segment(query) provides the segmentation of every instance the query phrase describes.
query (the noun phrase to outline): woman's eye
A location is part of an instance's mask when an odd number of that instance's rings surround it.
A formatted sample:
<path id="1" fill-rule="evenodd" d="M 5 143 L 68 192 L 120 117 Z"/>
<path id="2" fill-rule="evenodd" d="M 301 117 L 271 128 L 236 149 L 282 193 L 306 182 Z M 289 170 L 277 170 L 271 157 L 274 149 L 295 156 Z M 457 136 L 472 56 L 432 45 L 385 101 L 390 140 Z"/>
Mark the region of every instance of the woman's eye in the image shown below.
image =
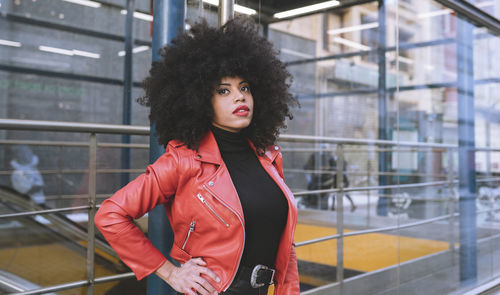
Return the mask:
<path id="1" fill-rule="evenodd" d="M 223 95 L 229 93 L 229 90 L 227 89 L 218 89 L 217 92 L 219 95 Z"/>
<path id="2" fill-rule="evenodd" d="M 241 91 L 245 92 L 249 92 L 250 91 L 250 87 L 248 86 L 243 86 L 241 89 Z"/>

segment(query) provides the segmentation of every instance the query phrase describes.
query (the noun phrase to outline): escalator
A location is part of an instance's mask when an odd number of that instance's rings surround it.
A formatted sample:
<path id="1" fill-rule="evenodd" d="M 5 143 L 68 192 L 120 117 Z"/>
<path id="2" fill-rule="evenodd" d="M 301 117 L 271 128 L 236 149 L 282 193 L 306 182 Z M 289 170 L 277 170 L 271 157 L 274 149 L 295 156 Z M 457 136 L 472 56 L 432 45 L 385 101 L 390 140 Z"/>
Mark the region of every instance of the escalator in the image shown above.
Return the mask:
<path id="1" fill-rule="evenodd" d="M 77 281 L 86 280 L 87 232 L 87 222 L 76 222 L 67 217 L 72 214 L 60 213 L 50 213 L 41 215 L 12 217 L 0 219 L 0 294 L 7 294 Z M 95 277 L 114 275 L 131 271 L 119 260 L 116 254 L 99 233 L 96 230 L 95 245 L 95 258 L 94 267 Z M 35 205 L 28 196 L 19 193 L 10 188 L 0 186 L 0 215 L 30 211 L 50 209 L 43 205 Z M 122 294 L 129 293 L 132 289 L 133 294 L 144 294 L 144 283 L 139 283 L 134 279 L 99 284 L 95 285 L 95 294 L 115 294 L 119 289 L 126 288 Z M 86 294 L 86 287 L 59 291 L 57 294 Z"/>

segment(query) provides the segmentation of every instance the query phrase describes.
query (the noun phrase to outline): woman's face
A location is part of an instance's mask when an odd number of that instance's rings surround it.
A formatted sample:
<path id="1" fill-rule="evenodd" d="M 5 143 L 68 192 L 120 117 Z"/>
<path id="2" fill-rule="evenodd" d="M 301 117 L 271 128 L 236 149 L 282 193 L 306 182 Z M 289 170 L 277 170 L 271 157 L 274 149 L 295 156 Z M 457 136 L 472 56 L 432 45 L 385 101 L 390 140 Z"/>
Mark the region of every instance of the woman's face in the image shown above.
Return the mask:
<path id="1" fill-rule="evenodd" d="M 238 132 L 249 125 L 251 122 L 253 114 L 253 97 L 251 93 L 249 83 L 245 80 L 237 76 L 235 77 L 226 77 L 222 78 L 220 83 L 216 86 L 211 101 L 214 111 L 213 125 L 224 130 L 232 132 Z"/>

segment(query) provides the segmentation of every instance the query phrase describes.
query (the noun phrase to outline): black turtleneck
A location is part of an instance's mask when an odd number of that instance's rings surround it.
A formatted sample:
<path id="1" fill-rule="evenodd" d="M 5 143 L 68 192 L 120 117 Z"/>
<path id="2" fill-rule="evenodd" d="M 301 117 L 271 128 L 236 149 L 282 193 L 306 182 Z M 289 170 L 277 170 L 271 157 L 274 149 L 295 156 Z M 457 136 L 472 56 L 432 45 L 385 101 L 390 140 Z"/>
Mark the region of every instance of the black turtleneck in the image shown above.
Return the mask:
<path id="1" fill-rule="evenodd" d="M 275 261 L 280 239 L 287 220 L 288 210 L 288 204 L 283 192 L 263 168 L 244 135 L 240 133 L 234 133 L 215 127 L 211 127 L 224 162 L 227 167 L 232 180 L 241 202 L 245 220 L 245 246 L 241 264 L 250 267 L 260 264 L 266 265 L 274 268 Z"/>

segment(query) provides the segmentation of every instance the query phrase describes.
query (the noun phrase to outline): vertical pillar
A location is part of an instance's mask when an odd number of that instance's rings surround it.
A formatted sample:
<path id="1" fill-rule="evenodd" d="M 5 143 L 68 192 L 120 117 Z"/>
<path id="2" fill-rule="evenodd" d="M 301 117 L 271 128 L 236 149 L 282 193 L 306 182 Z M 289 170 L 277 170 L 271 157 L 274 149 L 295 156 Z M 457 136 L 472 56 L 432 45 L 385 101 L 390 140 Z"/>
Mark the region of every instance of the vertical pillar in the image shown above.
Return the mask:
<path id="1" fill-rule="evenodd" d="M 218 23 L 219 27 L 220 27 L 226 23 L 229 19 L 233 18 L 234 14 L 234 0 L 219 0 L 218 19 Z"/>
<path id="2" fill-rule="evenodd" d="M 269 24 L 267 23 L 262 23 L 262 33 L 264 37 L 268 40 L 269 40 Z"/>
<path id="3" fill-rule="evenodd" d="M 160 59 L 159 49 L 172 40 L 176 35 L 184 30 L 184 23 L 186 12 L 185 0 L 154 0 L 154 10 L 153 33 L 152 58 L 155 61 Z M 152 243 L 157 248 L 170 260 L 168 255 L 171 249 L 173 241 L 173 233 L 164 211 L 163 206 L 158 206 L 149 213 L 148 226 L 148 236 Z M 147 283 L 147 295 L 162 295 L 175 294 L 177 293 L 158 277 L 154 275 L 149 275 Z M 164 153 L 164 149 L 158 142 L 154 135 L 155 131 L 155 125 L 152 121 L 150 135 L 150 163 L 152 163 Z"/>
<path id="4" fill-rule="evenodd" d="M 474 26 L 470 23 L 462 16 L 458 15 L 457 20 L 457 81 L 458 103 L 458 141 L 459 165 L 458 169 L 459 183 L 459 215 L 460 247 L 459 251 L 460 259 L 460 280 L 463 286 L 473 284 L 477 281 L 477 245 L 476 222 L 476 209 L 475 146 L 475 138 L 474 129 L 475 125 L 474 110 L 474 84 L 473 61 L 473 46 L 474 42 L 473 30 Z"/>
<path id="5" fill-rule="evenodd" d="M 95 133 L 90 134 L 89 155 L 88 199 L 89 209 L 88 214 L 87 257 L 87 279 L 90 283 L 87 287 L 87 295 L 94 295 L 95 273 L 95 225 L 94 219 L 96 212 L 96 187 L 97 153 L 97 137 Z"/>
<path id="6" fill-rule="evenodd" d="M 131 104 L 133 71 L 132 64 L 133 29 L 133 16 L 135 4 L 135 0 L 127 0 L 127 10 L 125 30 L 125 43 L 124 76 L 123 101 L 122 124 L 127 125 L 131 125 Z M 121 159 L 121 169 L 130 169 L 130 148 L 122 148 Z M 121 185 L 123 186 L 127 184 L 129 180 L 129 172 L 121 172 Z M 122 143 L 126 144 L 130 143 L 130 135 L 122 135 Z"/>
<path id="7" fill-rule="evenodd" d="M 386 75 L 386 55 L 385 57 L 386 49 L 386 5 L 384 0 L 378 0 L 378 19 L 379 25 L 377 30 L 378 34 L 378 51 L 377 49 L 379 77 L 378 78 L 378 139 L 383 140 L 388 140 L 387 127 L 387 98 Z M 378 171 L 382 173 L 379 177 L 379 185 L 387 185 L 387 176 L 383 173 L 387 172 L 387 152 L 383 151 L 378 153 Z M 377 205 L 377 215 L 382 216 L 386 216 L 388 213 L 388 199 L 385 197 L 379 197 Z M 385 195 L 387 194 L 386 190 L 380 190 L 379 194 Z"/>
<path id="8" fill-rule="evenodd" d="M 337 234 L 340 235 L 337 239 L 337 251 L 336 256 L 337 260 L 336 273 L 336 279 L 339 284 L 339 294 L 344 294 L 344 214 L 343 199 L 344 195 L 343 186 L 344 182 L 343 178 L 344 157 L 345 156 L 343 146 L 342 144 L 338 144 L 336 154 L 337 152 L 336 182 L 335 187 L 339 189 L 336 200 L 337 203 L 336 208 Z"/>

